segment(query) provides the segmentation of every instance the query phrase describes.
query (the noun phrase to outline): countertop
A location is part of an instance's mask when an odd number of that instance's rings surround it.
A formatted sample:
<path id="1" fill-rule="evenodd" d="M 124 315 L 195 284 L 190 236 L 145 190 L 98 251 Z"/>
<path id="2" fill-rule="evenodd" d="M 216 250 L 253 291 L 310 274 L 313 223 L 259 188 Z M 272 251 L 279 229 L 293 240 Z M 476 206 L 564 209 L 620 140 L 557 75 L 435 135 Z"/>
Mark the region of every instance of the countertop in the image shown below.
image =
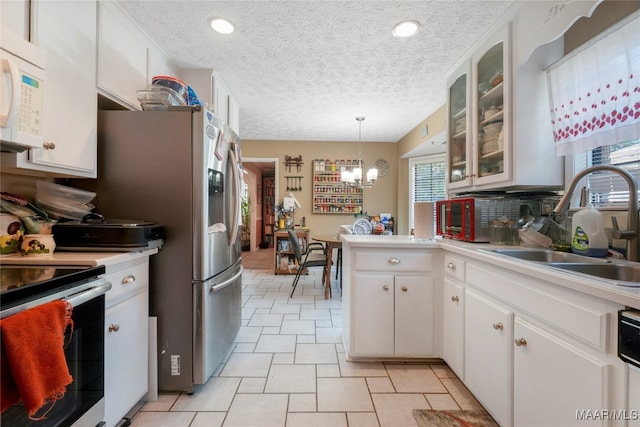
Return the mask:
<path id="1" fill-rule="evenodd" d="M 11 265 L 71 265 L 94 266 L 100 265 L 109 266 L 146 256 L 154 255 L 158 252 L 157 248 L 138 251 L 126 252 L 54 252 L 53 255 L 41 257 L 37 256 L 23 256 L 19 254 L 11 255 L 7 255 L 0 257 L 0 266 L 4 264 Z"/>
<path id="2" fill-rule="evenodd" d="M 439 248 L 449 252 L 474 259 L 521 274 L 552 283 L 558 286 L 594 296 L 605 300 L 640 309 L 640 287 L 617 286 L 614 281 L 591 276 L 582 275 L 550 267 L 543 264 L 485 252 L 480 249 L 519 248 L 512 246 L 506 247 L 480 243 L 471 243 L 456 241 L 448 239 L 410 239 L 408 235 L 379 236 L 375 235 L 352 235 L 342 234 L 341 238 L 344 243 L 353 247 L 385 247 L 408 248 Z"/>

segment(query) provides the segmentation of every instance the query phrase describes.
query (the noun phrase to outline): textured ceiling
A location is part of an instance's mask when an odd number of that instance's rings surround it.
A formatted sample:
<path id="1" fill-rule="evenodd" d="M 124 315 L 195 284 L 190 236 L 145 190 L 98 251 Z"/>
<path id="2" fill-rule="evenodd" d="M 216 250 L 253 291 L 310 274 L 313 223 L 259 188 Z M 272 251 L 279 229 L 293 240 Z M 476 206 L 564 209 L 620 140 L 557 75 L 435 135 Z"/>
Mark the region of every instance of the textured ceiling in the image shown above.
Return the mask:
<path id="1" fill-rule="evenodd" d="M 253 139 L 313 141 L 331 140 L 346 141 L 359 139 L 356 116 L 366 116 L 362 129 L 362 140 L 396 142 L 446 102 L 445 74 L 511 5 L 513 1 L 479 1 L 475 0 L 415 1 L 180 1 L 118 0 L 119 4 L 180 68 L 211 68 L 216 70 L 240 105 L 240 126 L 242 139 Z M 422 25 L 416 37 L 396 40 L 390 33 L 394 23 L 407 19 L 416 20 Z M 206 20 L 215 16 L 227 18 L 235 24 L 237 30 L 231 35 L 219 35 L 210 29 Z"/>

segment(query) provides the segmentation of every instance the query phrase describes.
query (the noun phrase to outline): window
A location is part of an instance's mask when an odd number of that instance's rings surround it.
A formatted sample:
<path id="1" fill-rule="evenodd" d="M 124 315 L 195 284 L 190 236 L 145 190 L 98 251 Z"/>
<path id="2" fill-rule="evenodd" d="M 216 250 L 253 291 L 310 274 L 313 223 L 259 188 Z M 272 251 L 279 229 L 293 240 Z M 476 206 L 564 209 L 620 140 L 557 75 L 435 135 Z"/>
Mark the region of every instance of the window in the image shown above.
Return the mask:
<path id="1" fill-rule="evenodd" d="M 441 154 L 411 158 L 409 162 L 410 176 L 409 217 L 409 229 L 414 228 L 414 204 L 418 202 L 433 202 L 446 198 L 446 190 L 445 179 L 446 175 L 445 166 L 445 156 Z"/>
<path id="2" fill-rule="evenodd" d="M 634 140 L 597 148 L 587 152 L 579 154 L 574 157 L 574 167 L 576 172 L 595 165 L 614 165 L 626 169 L 640 182 L 640 139 Z M 626 208 L 629 198 L 629 191 L 627 183 L 621 176 L 607 171 L 590 173 L 586 178 L 586 186 L 591 190 L 591 202 L 598 207 L 621 207 Z"/>

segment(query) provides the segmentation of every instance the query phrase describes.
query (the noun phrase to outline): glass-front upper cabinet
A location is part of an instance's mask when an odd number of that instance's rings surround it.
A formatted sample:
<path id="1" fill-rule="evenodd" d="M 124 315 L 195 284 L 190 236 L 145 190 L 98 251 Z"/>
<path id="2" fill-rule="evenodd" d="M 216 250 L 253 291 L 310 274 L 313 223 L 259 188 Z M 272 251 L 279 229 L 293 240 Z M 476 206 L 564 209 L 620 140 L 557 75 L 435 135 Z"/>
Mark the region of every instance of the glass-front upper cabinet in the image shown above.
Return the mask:
<path id="1" fill-rule="evenodd" d="M 457 73 L 452 74 L 448 82 L 447 103 L 448 107 L 447 116 L 447 188 L 458 188 L 470 185 L 471 158 L 469 149 L 470 135 L 472 122 L 469 108 L 470 62 L 466 61 Z"/>
<path id="2" fill-rule="evenodd" d="M 473 62 L 474 82 L 473 96 L 474 100 L 474 133 L 473 137 L 474 155 L 474 185 L 490 184 L 509 179 L 510 173 L 510 152 L 511 146 L 510 129 L 511 125 L 510 116 L 510 68 L 511 64 L 509 36 L 510 32 L 510 26 L 506 26 L 504 30 L 499 32 L 485 44 L 486 48 L 476 55 Z"/>

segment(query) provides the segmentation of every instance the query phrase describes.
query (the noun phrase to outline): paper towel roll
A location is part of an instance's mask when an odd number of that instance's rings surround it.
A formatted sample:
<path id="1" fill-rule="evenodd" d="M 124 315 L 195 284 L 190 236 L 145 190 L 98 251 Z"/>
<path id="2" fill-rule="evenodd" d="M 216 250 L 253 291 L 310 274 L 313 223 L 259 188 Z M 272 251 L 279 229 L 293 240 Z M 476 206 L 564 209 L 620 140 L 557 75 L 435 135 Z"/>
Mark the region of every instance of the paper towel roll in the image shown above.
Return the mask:
<path id="1" fill-rule="evenodd" d="M 433 239 L 435 234 L 435 202 L 416 202 L 414 205 L 414 230 L 416 238 L 427 239 Z"/>

